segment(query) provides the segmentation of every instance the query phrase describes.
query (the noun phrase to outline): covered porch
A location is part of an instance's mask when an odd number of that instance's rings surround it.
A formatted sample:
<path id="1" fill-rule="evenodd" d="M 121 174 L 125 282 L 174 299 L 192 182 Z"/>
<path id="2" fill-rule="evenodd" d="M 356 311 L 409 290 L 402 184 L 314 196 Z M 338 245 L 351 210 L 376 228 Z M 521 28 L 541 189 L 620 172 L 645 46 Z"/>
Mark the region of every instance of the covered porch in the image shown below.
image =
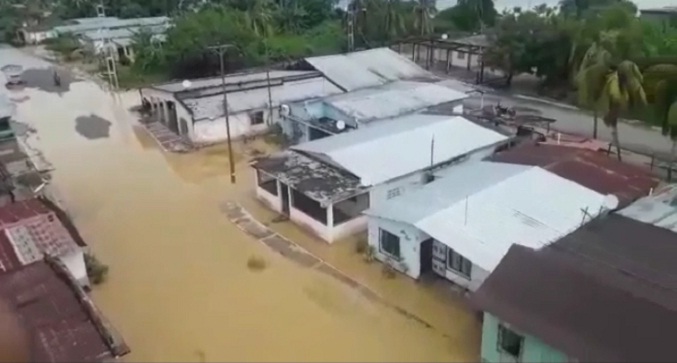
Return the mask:
<path id="1" fill-rule="evenodd" d="M 310 232 L 330 243 L 366 229 L 367 217 L 362 213 L 369 208 L 369 191 L 361 185 L 357 177 L 294 151 L 287 150 L 274 155 L 258 159 L 252 163 L 255 173 L 255 188 L 257 198 L 271 209 L 286 216 L 291 220 Z"/>

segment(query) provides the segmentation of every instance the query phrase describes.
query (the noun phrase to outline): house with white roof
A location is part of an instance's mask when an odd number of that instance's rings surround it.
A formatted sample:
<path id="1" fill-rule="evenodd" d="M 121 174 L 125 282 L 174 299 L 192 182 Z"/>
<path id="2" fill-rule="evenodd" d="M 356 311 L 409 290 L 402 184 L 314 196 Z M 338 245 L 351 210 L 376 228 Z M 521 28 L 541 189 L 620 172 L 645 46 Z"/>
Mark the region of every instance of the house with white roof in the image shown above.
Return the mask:
<path id="1" fill-rule="evenodd" d="M 302 68 L 315 70 L 322 73 L 326 79 L 346 93 L 320 99 L 288 104 L 284 106 L 282 129 L 292 145 L 352 130 L 381 121 L 422 111 L 442 105 L 458 114 L 463 114 L 463 101 L 473 89 L 457 82 L 444 81 L 409 59 L 388 48 L 376 48 L 357 52 L 305 58 L 301 63 Z"/>
<path id="2" fill-rule="evenodd" d="M 539 167 L 479 161 L 435 172 L 436 180 L 415 191 L 372 207 L 364 213 L 368 216 L 368 240 L 376 258 L 416 279 L 427 273 L 439 275 L 471 291 L 476 290 L 494 269 L 514 243 L 536 249 L 546 246 L 569 234 L 596 217 L 617 206 L 619 200 L 614 196 L 606 196 Z"/>
<path id="3" fill-rule="evenodd" d="M 270 208 L 289 217 L 293 221 L 330 243 L 334 241 L 365 229 L 367 220 L 364 211 L 382 204 L 389 199 L 404 195 L 431 181 L 435 172 L 469 160 L 479 160 L 491 154 L 498 148 L 511 141 L 508 136 L 474 123 L 460 116 L 413 114 L 353 131 L 296 145 L 287 150 L 255 160 L 252 165 L 256 172 L 256 197 Z"/>
<path id="4" fill-rule="evenodd" d="M 225 77 L 225 82 L 230 128 L 230 135 L 233 139 L 248 135 L 265 132 L 270 125 L 279 122 L 281 105 L 293 102 L 333 95 L 344 92 L 316 71 L 293 71 L 271 70 L 268 75 L 265 71 L 230 74 Z M 227 140 L 227 133 L 224 106 L 224 88 L 221 77 L 210 77 L 187 82 L 177 81 L 145 87 L 140 90 L 142 103 L 150 108 L 151 119 L 160 123 L 176 134 L 184 136 L 195 144 L 208 144 Z"/>
<path id="5" fill-rule="evenodd" d="M 410 81 L 395 81 L 386 84 L 335 95 L 315 100 L 290 104 L 287 115 L 281 125 L 289 140 L 294 144 L 306 142 L 352 130 L 380 121 L 418 112 L 443 104 L 450 107 L 459 115 L 463 113 L 463 101 L 469 95 L 438 84 Z"/>

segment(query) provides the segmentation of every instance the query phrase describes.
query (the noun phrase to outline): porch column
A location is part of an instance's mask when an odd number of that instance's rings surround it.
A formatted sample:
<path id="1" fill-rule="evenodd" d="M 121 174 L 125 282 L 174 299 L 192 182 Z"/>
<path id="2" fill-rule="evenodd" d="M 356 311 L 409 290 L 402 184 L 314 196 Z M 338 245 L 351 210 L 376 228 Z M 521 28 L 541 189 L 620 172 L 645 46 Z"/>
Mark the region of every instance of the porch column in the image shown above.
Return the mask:
<path id="1" fill-rule="evenodd" d="M 446 73 L 449 73 L 450 69 L 450 61 L 451 49 L 447 49 L 446 60 Z"/>
<path id="2" fill-rule="evenodd" d="M 169 115 L 168 104 L 164 99 L 161 104 L 162 108 L 163 118 L 163 124 L 168 124 L 169 120 Z"/>
<path id="3" fill-rule="evenodd" d="M 154 121 L 158 121 L 158 112 L 159 112 L 158 108 L 157 99 L 154 97 L 150 97 L 151 111 L 151 116 L 153 120 Z"/>
<path id="4" fill-rule="evenodd" d="M 469 50 L 467 54 L 467 70 L 470 70 L 471 68 L 472 50 L 472 48 L 469 48 Z"/>
<path id="5" fill-rule="evenodd" d="M 327 217 L 327 225 L 329 228 L 333 228 L 334 223 L 333 218 L 333 204 L 329 204 L 326 209 Z"/>

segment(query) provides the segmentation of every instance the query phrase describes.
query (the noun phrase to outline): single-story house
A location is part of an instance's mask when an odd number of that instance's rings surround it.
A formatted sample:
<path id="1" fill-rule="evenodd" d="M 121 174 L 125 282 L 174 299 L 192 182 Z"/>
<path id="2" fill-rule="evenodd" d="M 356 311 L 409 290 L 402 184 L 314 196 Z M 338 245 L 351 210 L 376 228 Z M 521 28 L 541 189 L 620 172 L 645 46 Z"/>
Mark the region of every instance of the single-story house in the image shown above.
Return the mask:
<path id="1" fill-rule="evenodd" d="M 229 74 L 225 78 L 231 139 L 264 132 L 273 124 L 280 121 L 280 106 L 288 103 L 338 94 L 344 92 L 316 71 L 287 71 L 271 70 L 268 75 L 265 71 L 247 73 Z M 224 108 L 223 82 L 221 76 L 201 79 L 191 80 L 188 87 L 184 87 L 184 82 L 178 81 L 146 87 L 140 90 L 142 102 L 151 106 L 153 118 L 175 133 L 185 136 L 196 144 L 207 144 L 227 140 L 227 133 Z"/>
<path id="2" fill-rule="evenodd" d="M 0 207 L 0 273 L 8 272 L 43 259 L 47 255 L 59 260 L 82 287 L 89 288 L 90 284 L 87 273 L 84 256 L 86 246 L 79 236 L 73 236 L 58 214 L 48 204 L 36 198 L 11 203 Z"/>
<path id="3" fill-rule="evenodd" d="M 94 303 L 63 266 L 57 261 L 47 258 L 43 261 L 37 261 L 7 272 L 0 273 L 0 300 L 7 304 L 9 310 L 26 330 L 27 338 L 28 362 L 112 362 L 129 353 L 130 349 L 119 334 L 115 331 Z"/>
<path id="4" fill-rule="evenodd" d="M 355 129 L 379 120 L 389 120 L 396 117 L 419 112 L 431 107 L 446 103 L 452 104 L 457 114 L 463 114 L 463 100 L 468 97 L 466 94 L 437 84 L 408 81 L 395 81 L 385 85 L 357 90 L 316 100 L 290 104 L 289 113 L 281 124 L 284 131 L 293 144 L 301 143 Z"/>
<path id="5" fill-rule="evenodd" d="M 131 61 L 134 61 L 134 53 L 133 44 L 135 35 L 142 32 L 148 32 L 151 36 L 151 40 L 159 44 L 165 41 L 165 33 L 170 26 L 169 22 L 163 24 L 148 26 L 139 26 L 111 29 L 102 29 L 85 32 L 77 36 L 84 47 L 94 54 L 103 54 L 108 51 L 112 50 L 112 55 L 116 61 L 125 58 Z M 105 47 L 111 47 L 110 50 Z"/>
<path id="6" fill-rule="evenodd" d="M 593 222 L 546 248 L 538 250 L 514 244 L 492 274 L 470 299 L 475 306 L 484 311 L 481 354 L 483 362 L 493 363 L 508 362 L 676 362 L 677 358 L 673 338 L 677 333 L 677 268 L 674 262 L 677 257 L 677 236 L 674 232 L 615 214 L 611 214 Z"/>
<path id="7" fill-rule="evenodd" d="M 368 240 L 375 253 L 375 257 L 414 278 L 418 278 L 422 274 L 432 272 L 447 279 L 464 288 L 474 292 L 494 269 L 511 245 L 518 244 L 538 249 L 556 241 L 608 210 L 616 207 L 617 198 L 603 195 L 538 167 L 478 161 L 469 162 L 435 174 L 435 181 L 415 191 L 388 201 L 365 212 L 369 217 L 369 229 Z"/>
<path id="8" fill-rule="evenodd" d="M 285 151 L 258 159 L 251 164 L 256 171 L 256 196 L 275 211 L 288 215 L 291 220 L 305 227 L 330 243 L 341 238 L 366 229 L 366 218 L 362 212 L 387 200 L 407 193 L 431 181 L 433 172 L 470 160 L 480 160 L 510 141 L 509 137 L 457 116 L 414 114 L 333 136 L 296 145 Z"/>
<path id="9" fill-rule="evenodd" d="M 603 153 L 587 149 L 567 146 L 534 143 L 528 143 L 502 151 L 491 156 L 488 160 L 498 162 L 537 166 L 541 167 L 560 176 L 603 194 L 612 194 L 619 198 L 619 208 L 623 208 L 639 198 L 646 196 L 654 190 L 660 182 L 651 172 L 648 168 L 621 162 Z"/>

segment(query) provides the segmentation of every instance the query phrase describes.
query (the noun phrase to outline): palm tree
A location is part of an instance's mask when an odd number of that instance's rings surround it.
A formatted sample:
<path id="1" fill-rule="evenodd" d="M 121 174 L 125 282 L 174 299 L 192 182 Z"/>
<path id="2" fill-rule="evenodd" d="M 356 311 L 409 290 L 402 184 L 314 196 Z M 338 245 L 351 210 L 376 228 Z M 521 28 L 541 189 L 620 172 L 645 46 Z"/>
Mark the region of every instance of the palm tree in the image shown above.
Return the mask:
<path id="1" fill-rule="evenodd" d="M 612 144 L 616 146 L 617 156 L 621 160 L 620 145 L 618 130 L 618 122 L 622 111 L 646 105 L 646 95 L 642 84 L 643 76 L 634 62 L 627 60 L 617 61 L 604 45 L 607 34 L 602 36 L 601 41 L 593 43 L 586 53 L 581 63 L 581 67 L 576 77 L 576 81 L 578 88 L 579 103 L 593 110 L 594 129 L 593 136 L 597 137 L 597 121 L 599 114 L 603 115 L 604 124 L 612 129 Z"/>
<path id="2" fill-rule="evenodd" d="M 384 23 L 385 21 L 385 27 L 386 33 L 391 40 L 397 37 L 405 32 L 405 19 L 402 12 L 402 5 L 400 0 L 387 0 L 386 5 Z"/>
<path id="3" fill-rule="evenodd" d="M 273 33 L 273 29 L 272 25 L 275 12 L 275 4 L 270 0 L 249 0 L 248 7 L 245 13 L 245 19 L 248 25 L 254 32 L 257 36 L 268 36 Z"/>
<path id="4" fill-rule="evenodd" d="M 661 124 L 663 135 L 669 136 L 672 141 L 670 160 L 670 165 L 668 177 L 671 178 L 674 163 L 677 158 L 677 65 L 671 64 L 659 64 L 648 67 L 644 72 L 644 86 L 647 90 L 648 97 L 651 102 L 654 118 Z"/>
<path id="5" fill-rule="evenodd" d="M 414 8 L 414 28 L 419 30 L 421 36 L 427 35 L 432 33 L 432 19 L 436 11 L 435 4 L 435 0 L 418 0 Z"/>

